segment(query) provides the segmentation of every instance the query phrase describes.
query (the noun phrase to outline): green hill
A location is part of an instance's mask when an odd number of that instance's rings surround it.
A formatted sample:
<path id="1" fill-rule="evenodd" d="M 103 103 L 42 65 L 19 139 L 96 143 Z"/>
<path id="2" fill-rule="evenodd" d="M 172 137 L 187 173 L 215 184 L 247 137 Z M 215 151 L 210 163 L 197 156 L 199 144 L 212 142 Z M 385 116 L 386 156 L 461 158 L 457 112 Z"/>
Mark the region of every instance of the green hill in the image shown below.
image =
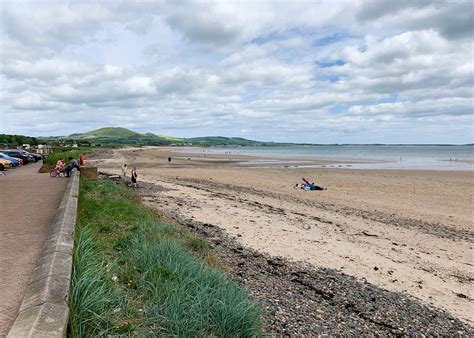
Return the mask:
<path id="1" fill-rule="evenodd" d="M 79 141 L 84 140 L 90 141 L 98 144 L 110 146 L 118 146 L 129 145 L 140 146 L 153 145 L 157 146 L 161 145 L 184 144 L 184 139 L 173 138 L 165 136 L 158 136 L 152 133 L 140 133 L 125 128 L 117 127 L 106 127 L 95 130 L 82 133 L 71 134 L 69 138 Z"/>
<path id="2" fill-rule="evenodd" d="M 143 134 L 124 128 L 118 127 L 107 127 L 83 133 L 71 134 L 70 137 L 73 138 L 90 138 L 111 137 L 119 137 L 119 138 L 135 136 L 139 136 Z"/>
<path id="3" fill-rule="evenodd" d="M 271 145 L 274 143 L 268 142 L 263 142 L 245 139 L 243 138 L 233 137 L 211 136 L 206 137 L 186 138 L 187 143 L 192 143 L 193 145 L 208 146 L 260 146 Z"/>
<path id="4" fill-rule="evenodd" d="M 179 138 L 161 135 L 156 135 L 152 133 L 139 133 L 125 128 L 117 127 L 108 127 L 82 133 L 71 134 L 69 138 L 79 141 L 84 140 L 91 141 L 97 144 L 112 145 L 134 145 L 138 146 L 153 145 L 183 145 L 206 146 L 267 146 L 284 145 L 280 143 L 255 141 L 237 137 L 231 137 L 213 136 L 189 138 Z"/>

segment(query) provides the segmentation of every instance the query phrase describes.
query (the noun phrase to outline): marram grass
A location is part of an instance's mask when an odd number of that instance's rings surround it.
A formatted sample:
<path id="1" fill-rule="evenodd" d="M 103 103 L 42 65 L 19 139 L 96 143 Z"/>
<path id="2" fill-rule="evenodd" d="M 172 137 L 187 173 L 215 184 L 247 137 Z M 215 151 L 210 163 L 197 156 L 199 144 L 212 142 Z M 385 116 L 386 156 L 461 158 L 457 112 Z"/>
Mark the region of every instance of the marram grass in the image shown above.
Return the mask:
<path id="1" fill-rule="evenodd" d="M 81 186 L 78 223 L 75 238 L 73 275 L 69 302 L 71 310 L 69 332 L 72 337 L 119 335 L 150 336 L 162 335 L 169 336 L 201 336 L 242 337 L 260 335 L 260 311 L 257 305 L 249 299 L 248 292 L 215 268 L 208 267 L 204 262 L 213 262 L 212 254 L 205 242 L 195 237 L 188 231 L 162 222 L 147 208 L 141 205 L 135 195 L 124 187 L 111 181 L 90 182 L 83 180 Z"/>

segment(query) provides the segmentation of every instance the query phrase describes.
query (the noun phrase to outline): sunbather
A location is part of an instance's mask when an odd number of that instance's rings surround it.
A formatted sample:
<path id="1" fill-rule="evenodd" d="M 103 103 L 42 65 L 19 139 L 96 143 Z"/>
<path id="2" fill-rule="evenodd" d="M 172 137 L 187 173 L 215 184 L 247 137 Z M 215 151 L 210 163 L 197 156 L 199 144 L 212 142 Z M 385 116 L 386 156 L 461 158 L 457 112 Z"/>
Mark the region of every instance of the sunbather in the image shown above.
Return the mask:
<path id="1" fill-rule="evenodd" d="M 317 185 L 313 182 L 314 183 L 311 183 L 304 178 L 302 178 L 303 183 L 301 183 L 301 189 L 306 190 L 324 190 L 326 189 Z"/>

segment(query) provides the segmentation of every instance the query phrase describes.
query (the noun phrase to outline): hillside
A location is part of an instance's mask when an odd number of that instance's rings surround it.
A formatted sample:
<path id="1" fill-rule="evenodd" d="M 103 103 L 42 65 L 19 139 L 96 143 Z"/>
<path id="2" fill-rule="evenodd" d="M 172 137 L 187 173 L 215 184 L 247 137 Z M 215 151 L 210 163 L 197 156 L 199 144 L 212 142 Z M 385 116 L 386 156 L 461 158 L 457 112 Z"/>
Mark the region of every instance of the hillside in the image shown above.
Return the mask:
<path id="1" fill-rule="evenodd" d="M 108 127 L 82 133 L 71 134 L 69 138 L 77 140 L 87 140 L 102 144 L 127 145 L 136 145 L 140 146 L 147 145 L 184 145 L 207 146 L 261 146 L 282 145 L 270 142 L 263 142 L 234 137 L 211 136 L 207 137 L 185 138 L 179 138 L 161 135 L 156 135 L 152 133 L 139 133 L 125 128 L 117 127 Z"/>
<path id="2" fill-rule="evenodd" d="M 157 146 L 162 145 L 170 145 L 181 141 L 180 139 L 176 139 L 158 136 L 152 133 L 141 133 L 120 127 L 107 127 L 82 133 L 72 134 L 68 137 L 77 141 L 85 140 L 93 142 L 97 144 L 122 146 L 127 145 L 142 146 L 149 145 L 153 145 Z"/>
<path id="3" fill-rule="evenodd" d="M 121 138 L 126 137 L 139 136 L 143 134 L 124 128 L 118 127 L 107 127 L 83 133 L 70 134 L 70 138 L 79 138 L 84 139 L 88 138 L 111 137 L 119 137 Z M 149 133 L 145 135 L 154 135 Z"/>
<path id="4" fill-rule="evenodd" d="M 212 136 L 208 136 L 210 137 L 205 137 L 187 138 L 186 141 L 194 145 L 207 146 L 225 146 L 229 145 L 234 146 L 263 146 L 274 145 L 274 142 L 263 142 L 245 139 L 244 138 L 232 137 Z"/>

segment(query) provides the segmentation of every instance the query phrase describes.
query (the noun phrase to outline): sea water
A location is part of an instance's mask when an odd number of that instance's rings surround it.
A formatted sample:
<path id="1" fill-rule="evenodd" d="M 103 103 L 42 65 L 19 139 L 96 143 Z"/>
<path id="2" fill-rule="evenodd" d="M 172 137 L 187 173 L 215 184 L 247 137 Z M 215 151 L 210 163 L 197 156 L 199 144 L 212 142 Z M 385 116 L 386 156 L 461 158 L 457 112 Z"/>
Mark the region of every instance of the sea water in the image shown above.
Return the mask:
<path id="1" fill-rule="evenodd" d="M 452 170 L 474 170 L 474 145 L 322 145 L 300 146 L 259 147 L 239 147 L 217 148 L 208 148 L 208 152 L 225 153 L 243 155 L 266 156 L 274 158 L 289 159 L 296 158 L 301 159 L 330 161 L 322 165 L 311 165 L 315 166 L 331 166 L 330 160 L 334 160 L 334 166 L 338 168 L 341 162 L 354 168 L 389 169 Z"/>

